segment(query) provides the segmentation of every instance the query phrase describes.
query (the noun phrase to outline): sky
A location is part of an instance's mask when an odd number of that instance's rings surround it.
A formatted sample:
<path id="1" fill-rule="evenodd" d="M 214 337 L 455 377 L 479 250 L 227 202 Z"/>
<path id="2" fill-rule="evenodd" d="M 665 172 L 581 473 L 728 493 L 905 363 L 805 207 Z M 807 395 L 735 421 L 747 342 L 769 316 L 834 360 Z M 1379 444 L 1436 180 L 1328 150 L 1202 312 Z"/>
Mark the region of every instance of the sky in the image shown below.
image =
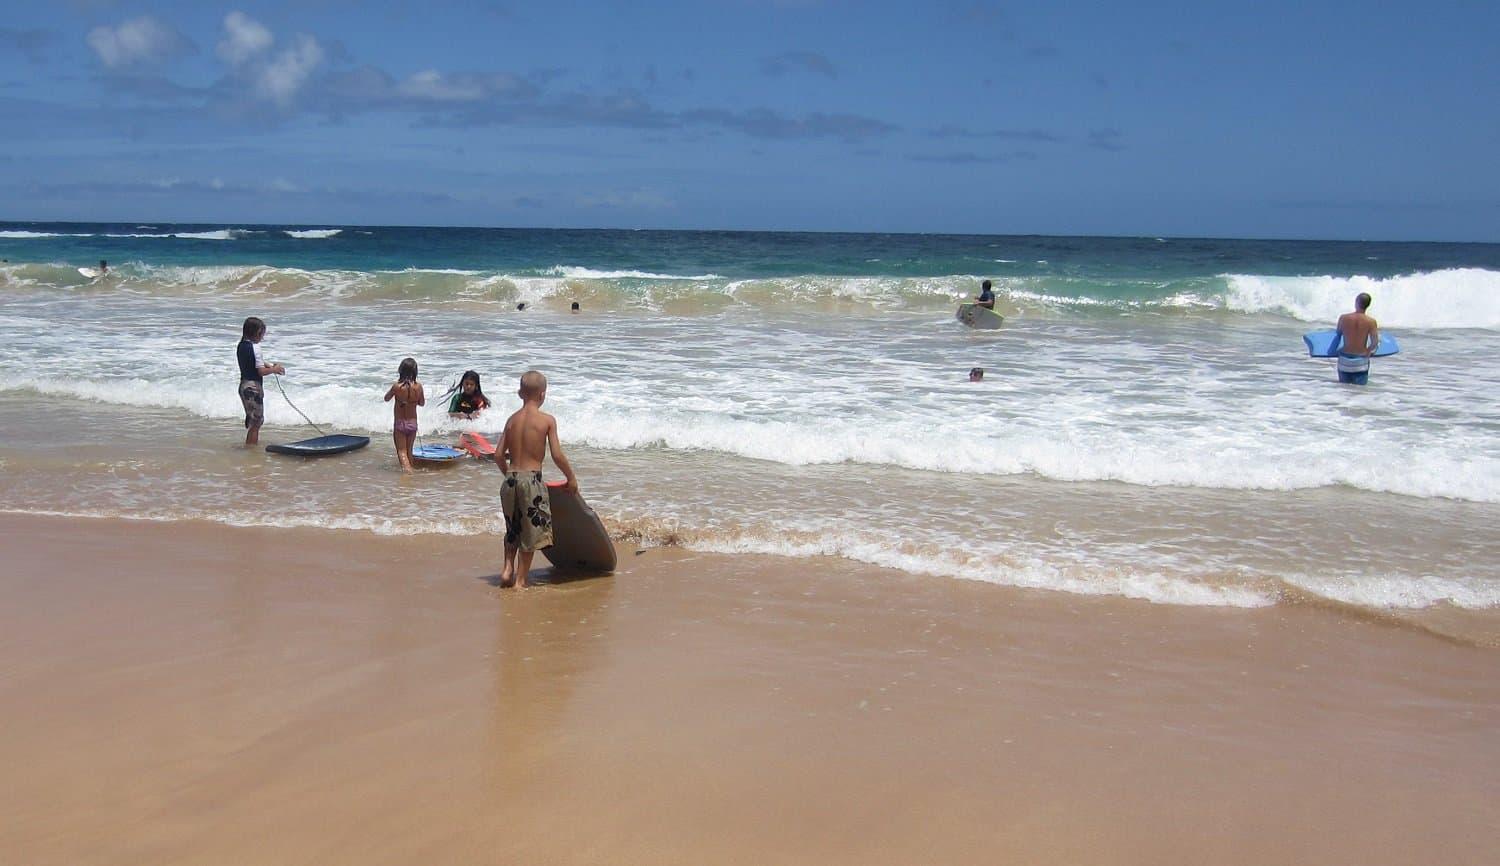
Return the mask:
<path id="1" fill-rule="evenodd" d="M 1500 5 L 1492 2 L 1028 2 L 793 0 L 340 2 L 0 1 L 0 220 L 588 227 L 1500 241 Z"/>

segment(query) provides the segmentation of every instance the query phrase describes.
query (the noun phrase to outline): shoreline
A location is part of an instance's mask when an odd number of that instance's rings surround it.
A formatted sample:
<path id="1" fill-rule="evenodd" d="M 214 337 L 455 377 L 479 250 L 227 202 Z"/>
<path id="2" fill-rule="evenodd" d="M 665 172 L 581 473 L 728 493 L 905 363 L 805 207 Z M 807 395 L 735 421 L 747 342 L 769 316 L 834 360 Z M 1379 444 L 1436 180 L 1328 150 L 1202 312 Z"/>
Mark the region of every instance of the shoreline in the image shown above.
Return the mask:
<path id="1" fill-rule="evenodd" d="M 1493 608 L 1468 608 L 1441 601 L 1422 607 L 1377 607 L 1318 594 L 1289 582 L 1278 583 L 1274 600 L 1258 605 L 1172 601 L 1105 591 L 1094 593 L 1059 587 L 1027 586 L 958 575 L 904 570 L 898 567 L 849 557 L 840 552 L 811 555 L 789 555 L 756 551 L 723 552 L 698 549 L 669 525 L 648 527 L 601 518 L 615 545 L 620 563 L 630 554 L 673 551 L 686 555 L 760 558 L 790 570 L 814 566 L 822 560 L 836 561 L 845 568 L 923 580 L 957 581 L 993 587 L 1002 591 L 1051 594 L 1067 597 L 1110 599 L 1170 607 L 1193 607 L 1228 610 L 1253 610 L 1259 608 L 1307 607 L 1335 616 L 1426 634 L 1457 645 L 1500 649 L 1500 619 Z M 439 546 L 455 544 L 466 538 L 480 546 L 501 544 L 498 531 L 466 536 L 437 531 L 382 533 L 368 526 L 324 526 L 314 522 L 246 523 L 233 519 L 206 517 L 135 516 L 106 513 L 0 510 L 0 519 L 32 519 L 195 527 L 201 530 L 220 529 L 348 535 Z M 545 556 L 536 558 L 534 570 L 547 570 Z"/>
<path id="2" fill-rule="evenodd" d="M 0 860 L 30 863 L 386 863 L 538 860 L 571 863 L 780 862 L 861 863 L 951 862 L 1486 863 L 1500 841 L 1500 658 L 1493 651 L 1303 603 L 1256 609 L 1176 607 L 913 575 L 845 561 L 622 548 L 618 574 L 503 592 L 489 585 L 499 570 L 499 546 L 420 536 L 0 515 L 9 564 L 0 582 L 0 756 L 12 781 L 0 795 Z"/>

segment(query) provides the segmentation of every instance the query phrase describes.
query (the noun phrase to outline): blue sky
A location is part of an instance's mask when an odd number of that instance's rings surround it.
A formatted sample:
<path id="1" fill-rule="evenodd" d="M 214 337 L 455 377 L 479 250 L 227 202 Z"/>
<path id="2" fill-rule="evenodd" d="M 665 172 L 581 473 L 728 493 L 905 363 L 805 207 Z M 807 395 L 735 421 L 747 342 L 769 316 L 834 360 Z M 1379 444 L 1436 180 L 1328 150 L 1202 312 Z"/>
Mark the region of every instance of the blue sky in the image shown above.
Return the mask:
<path id="1" fill-rule="evenodd" d="M 1470 240 L 1500 241 L 1500 4 L 1307 2 L 1047 3 L 862 3 L 821 0 L 699 0 L 695 2 L 339 2 L 144 3 L 77 0 L 44 4 L 9 2 L 0 22 L 0 219 L 563 226 Z"/>

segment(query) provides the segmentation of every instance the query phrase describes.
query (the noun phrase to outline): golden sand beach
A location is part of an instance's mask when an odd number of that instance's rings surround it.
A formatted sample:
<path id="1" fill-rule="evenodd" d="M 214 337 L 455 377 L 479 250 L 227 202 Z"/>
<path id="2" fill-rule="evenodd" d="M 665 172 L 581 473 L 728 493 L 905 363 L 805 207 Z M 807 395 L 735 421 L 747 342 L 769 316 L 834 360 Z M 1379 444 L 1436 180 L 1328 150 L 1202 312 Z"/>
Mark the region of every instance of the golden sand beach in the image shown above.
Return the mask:
<path id="1" fill-rule="evenodd" d="M 1500 658 L 1494 650 L 1307 605 L 1255 610 L 1181 607 L 920 578 L 846 562 L 623 549 L 619 574 L 503 592 L 492 585 L 498 566 L 435 538 L 384 538 L 363 533 L 7 516 L 0 593 L 0 864 L 819 863 L 1362 863 L 1491 863 L 1500 842 Z"/>

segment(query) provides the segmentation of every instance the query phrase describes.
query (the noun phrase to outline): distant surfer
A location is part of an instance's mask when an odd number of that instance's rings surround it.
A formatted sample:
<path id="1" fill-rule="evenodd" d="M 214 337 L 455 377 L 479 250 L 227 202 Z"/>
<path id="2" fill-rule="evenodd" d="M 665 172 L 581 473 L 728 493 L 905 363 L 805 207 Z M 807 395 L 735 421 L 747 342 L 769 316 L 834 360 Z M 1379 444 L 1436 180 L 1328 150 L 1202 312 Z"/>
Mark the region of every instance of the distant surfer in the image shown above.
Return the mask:
<path id="1" fill-rule="evenodd" d="M 99 260 L 99 266 L 98 271 L 100 276 L 106 275 L 108 272 L 108 265 L 106 260 Z"/>
<path id="2" fill-rule="evenodd" d="M 285 374 L 285 367 L 280 364 L 268 364 L 262 358 L 260 344 L 267 330 L 266 324 L 260 318 L 252 316 L 245 319 L 242 328 L 242 338 L 237 346 L 236 353 L 240 376 L 238 392 L 245 412 L 246 446 L 258 445 L 258 434 L 264 420 L 263 376 L 273 374 Z M 101 268 L 106 264 L 101 260 Z"/>
<path id="3" fill-rule="evenodd" d="M 555 464 L 565 474 L 567 489 L 576 493 L 578 485 L 572 468 L 561 447 L 556 418 L 540 410 L 546 396 L 547 379 L 540 371 L 532 370 L 522 375 L 518 394 L 523 401 L 523 407 L 510 416 L 494 452 L 494 462 L 506 474 L 501 493 L 501 504 L 506 526 L 504 561 L 500 581 L 501 587 L 527 586 L 530 567 L 536 550 L 551 546 L 553 539 L 549 494 L 542 477 L 542 466 L 549 449 Z"/>
<path id="4" fill-rule="evenodd" d="M 969 373 L 969 382 L 979 382 L 983 380 L 984 374 L 984 369 L 981 367 L 972 367 Z"/>
<path id="5" fill-rule="evenodd" d="M 1355 311 L 1339 316 L 1336 328 L 1340 339 L 1337 360 L 1338 382 L 1349 384 L 1367 385 L 1371 357 L 1379 345 L 1379 334 L 1377 321 L 1365 313 L 1372 300 L 1368 293 L 1359 293 L 1354 301 Z"/>
<path id="6" fill-rule="evenodd" d="M 993 310 L 995 302 L 995 297 L 992 288 L 992 280 L 986 279 L 981 282 L 981 292 L 975 300 L 975 304 L 982 307 Z"/>
<path id="7" fill-rule="evenodd" d="M 574 300 L 571 304 L 571 313 L 579 313 L 581 310 L 580 303 Z"/>
<path id="8" fill-rule="evenodd" d="M 469 419 L 475 418 L 481 411 L 490 406 L 492 402 L 482 393 L 479 374 L 473 370 L 468 370 L 462 374 L 458 387 L 449 403 L 448 410 L 450 417 Z"/>

